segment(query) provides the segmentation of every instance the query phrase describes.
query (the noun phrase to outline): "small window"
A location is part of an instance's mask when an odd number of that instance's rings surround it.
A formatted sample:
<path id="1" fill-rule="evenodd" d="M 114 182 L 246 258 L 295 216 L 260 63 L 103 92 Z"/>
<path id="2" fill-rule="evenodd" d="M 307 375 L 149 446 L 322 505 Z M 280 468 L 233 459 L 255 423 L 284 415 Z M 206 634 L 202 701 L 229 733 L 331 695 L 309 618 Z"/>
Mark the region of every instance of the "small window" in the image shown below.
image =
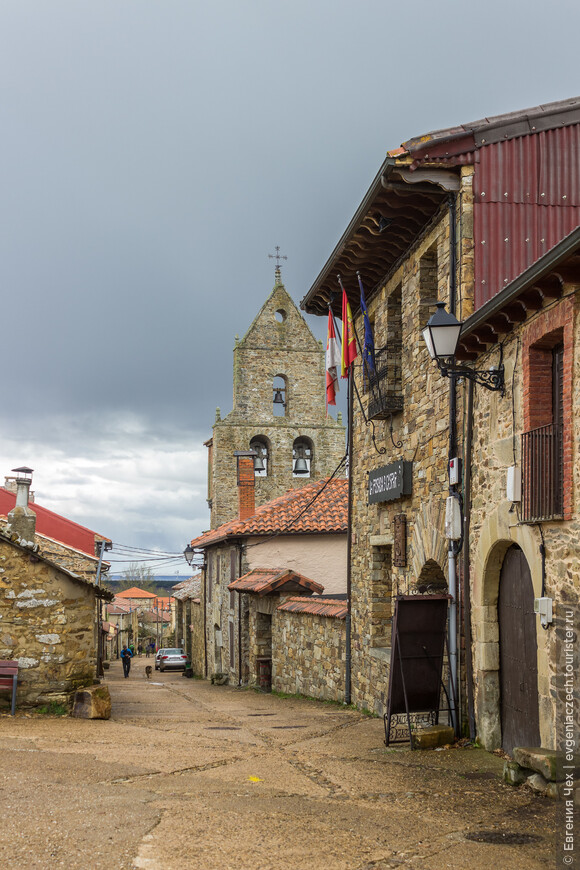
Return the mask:
<path id="1" fill-rule="evenodd" d="M 278 309 L 275 313 L 275 317 L 277 321 L 277 322 L 281 323 L 285 322 L 287 315 L 285 310 L 283 309 Z"/>
<path id="2" fill-rule="evenodd" d="M 310 477 L 313 458 L 313 449 L 312 442 L 306 438 L 299 438 L 294 441 L 293 448 L 293 477 L 301 477 L 305 478 Z"/>
<path id="3" fill-rule="evenodd" d="M 254 469 L 255 477 L 264 477 L 268 476 L 269 448 L 269 441 L 265 436 L 257 435 L 250 442 L 250 449 L 256 452 L 256 456 L 254 459 Z"/>

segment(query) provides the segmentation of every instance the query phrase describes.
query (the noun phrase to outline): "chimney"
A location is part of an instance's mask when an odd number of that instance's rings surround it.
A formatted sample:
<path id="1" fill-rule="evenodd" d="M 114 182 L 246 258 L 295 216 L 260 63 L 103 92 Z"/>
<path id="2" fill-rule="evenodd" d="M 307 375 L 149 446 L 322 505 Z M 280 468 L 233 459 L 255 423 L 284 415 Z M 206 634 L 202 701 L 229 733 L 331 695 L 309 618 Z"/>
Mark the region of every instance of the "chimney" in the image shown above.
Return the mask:
<path id="1" fill-rule="evenodd" d="M 13 476 L 5 476 L 4 486 L 3 488 L 7 491 L 13 494 L 17 494 L 17 478 Z M 29 491 L 28 500 L 29 504 L 34 503 L 35 499 L 35 494 L 33 491 Z"/>
<path id="2" fill-rule="evenodd" d="M 255 482 L 254 459 L 257 454 L 253 449 L 248 451 L 235 451 L 234 454 L 237 460 L 237 479 L 239 503 L 239 519 L 244 520 L 255 514 Z"/>
<path id="3" fill-rule="evenodd" d="M 34 542 L 35 537 L 36 515 L 29 507 L 29 492 L 32 480 L 32 474 L 33 470 L 27 467 L 11 469 L 18 475 L 15 479 L 16 485 L 16 505 L 8 514 L 8 518 L 10 530 L 18 535 L 22 540 Z"/>

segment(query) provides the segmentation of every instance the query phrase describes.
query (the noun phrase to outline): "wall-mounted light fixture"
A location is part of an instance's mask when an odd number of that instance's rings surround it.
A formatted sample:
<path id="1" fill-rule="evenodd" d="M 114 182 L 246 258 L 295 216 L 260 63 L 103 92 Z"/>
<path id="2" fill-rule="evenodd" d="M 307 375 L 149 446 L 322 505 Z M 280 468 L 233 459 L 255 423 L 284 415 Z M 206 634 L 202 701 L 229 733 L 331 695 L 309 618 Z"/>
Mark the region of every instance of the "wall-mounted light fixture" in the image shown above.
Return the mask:
<path id="1" fill-rule="evenodd" d="M 191 544 L 188 544 L 183 553 L 184 557 L 189 565 L 191 566 L 195 555 L 195 551 Z"/>
<path id="2" fill-rule="evenodd" d="M 463 377 L 473 381 L 491 391 L 498 391 L 504 394 L 504 369 L 502 359 L 502 349 L 500 344 L 500 362 L 498 366 L 485 371 L 477 371 L 467 366 L 455 366 L 455 357 L 456 349 L 463 323 L 459 322 L 453 314 L 445 310 L 445 303 L 437 301 L 437 309 L 428 322 L 422 333 L 424 339 L 431 357 L 436 362 L 440 372 L 445 377 Z"/>

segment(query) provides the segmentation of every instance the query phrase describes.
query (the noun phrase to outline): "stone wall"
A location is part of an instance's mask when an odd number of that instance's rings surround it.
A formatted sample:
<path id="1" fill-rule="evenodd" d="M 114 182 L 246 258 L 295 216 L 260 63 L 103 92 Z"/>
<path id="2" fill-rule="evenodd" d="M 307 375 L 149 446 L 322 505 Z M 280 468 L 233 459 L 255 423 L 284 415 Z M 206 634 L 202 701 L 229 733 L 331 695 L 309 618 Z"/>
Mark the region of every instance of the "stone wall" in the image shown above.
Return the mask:
<path id="1" fill-rule="evenodd" d="M 192 600 L 191 605 L 191 664 L 195 676 L 201 677 L 205 677 L 205 655 L 203 625 L 203 609 L 199 600 Z"/>
<path id="2" fill-rule="evenodd" d="M 19 667 L 17 702 L 18 707 L 34 706 L 52 700 L 65 700 L 77 687 L 91 685 L 95 676 L 96 658 L 96 599 L 94 591 L 82 582 L 76 582 L 53 566 L 41 561 L 31 552 L 25 551 L 0 539 L 0 659 L 18 659 Z M 2 693 L 0 703 L 6 702 L 6 693 Z"/>
<path id="3" fill-rule="evenodd" d="M 569 394 L 565 409 L 567 419 L 564 461 L 564 519 L 527 524 L 520 521 L 521 505 L 508 502 L 506 489 L 507 469 L 514 465 L 521 468 L 521 434 L 535 423 L 529 404 L 537 399 L 546 407 L 551 399 L 535 390 L 526 348 L 530 346 L 530 339 L 542 341 L 559 324 L 564 332 L 570 370 L 580 372 L 580 333 L 578 294 L 574 287 L 565 285 L 562 300 L 552 302 L 528 318 L 504 340 L 506 397 L 480 390 L 475 393 L 473 439 L 475 445 L 470 544 L 476 706 L 478 734 L 484 746 L 492 750 L 501 745 L 500 684 L 500 657 L 497 607 L 500 575 L 504 555 L 512 544 L 517 544 L 523 551 L 530 570 L 535 598 L 542 596 L 542 569 L 541 546 L 545 544 L 545 595 L 553 599 L 554 623 L 544 631 L 537 620 L 537 642 L 538 692 L 541 744 L 548 748 L 556 748 L 558 714 L 565 708 L 563 695 L 565 619 L 567 610 L 573 611 L 576 627 L 580 617 L 578 575 L 580 563 L 580 522 L 578 500 L 580 481 L 578 447 L 580 440 L 580 386 L 577 378 L 568 384 Z M 497 360 L 497 350 L 478 359 L 478 367 L 484 368 Z M 578 702 L 575 709 L 578 717 L 580 706 Z"/>
<path id="4" fill-rule="evenodd" d="M 275 691 L 304 695 L 322 700 L 344 701 L 345 653 L 346 628 L 344 619 L 275 610 L 273 615 L 272 626 L 272 687 Z"/>
<path id="5" fill-rule="evenodd" d="M 442 377 L 429 357 L 420 333 L 439 301 L 448 301 L 449 249 L 449 223 L 447 210 L 442 211 L 411 252 L 368 302 L 369 316 L 374 322 L 375 348 L 385 348 L 381 364 L 391 373 L 383 387 L 390 400 L 403 409 L 393 414 L 391 439 L 389 418 L 374 420 L 375 447 L 372 427 L 365 422 L 355 397 L 353 436 L 352 533 L 351 583 L 352 587 L 352 702 L 381 715 L 385 712 L 389 672 L 393 596 L 418 591 L 446 592 L 447 546 L 444 534 L 445 502 L 448 492 L 447 464 L 449 431 L 449 381 Z M 368 503 L 368 473 L 398 460 L 412 462 L 412 494 L 377 504 Z M 393 558 L 393 524 L 396 514 L 406 515 L 405 565 L 396 567 Z M 367 394 L 362 367 L 358 359 L 354 374 L 366 413 L 372 397 Z M 465 202 L 470 200 L 471 174 L 465 173 Z M 363 327 L 359 317 L 356 330 L 362 335 Z"/>
<path id="6" fill-rule="evenodd" d="M 230 682 L 238 683 L 238 642 L 237 638 L 240 601 L 237 593 L 231 593 L 227 588 L 230 582 L 245 573 L 246 565 L 245 559 L 240 570 L 239 563 L 239 548 L 234 544 L 226 542 L 210 547 L 206 552 L 205 587 L 206 629 L 207 663 L 208 678 L 218 673 L 223 674 L 227 673 Z"/>

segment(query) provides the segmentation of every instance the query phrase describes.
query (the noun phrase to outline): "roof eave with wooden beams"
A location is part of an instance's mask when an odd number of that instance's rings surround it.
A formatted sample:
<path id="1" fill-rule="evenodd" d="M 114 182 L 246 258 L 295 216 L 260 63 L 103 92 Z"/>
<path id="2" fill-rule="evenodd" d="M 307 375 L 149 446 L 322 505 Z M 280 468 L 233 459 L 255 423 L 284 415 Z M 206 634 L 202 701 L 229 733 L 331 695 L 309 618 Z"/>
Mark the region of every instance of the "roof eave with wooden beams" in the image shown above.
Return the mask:
<path id="1" fill-rule="evenodd" d="M 450 191 L 458 191 L 460 181 L 458 172 L 452 169 L 422 165 L 414 171 L 411 167 L 411 158 L 406 155 L 399 158 L 387 157 L 340 240 L 320 273 L 301 303 L 301 307 L 310 314 L 325 315 L 330 304 L 336 316 L 341 315 L 341 299 L 337 276 L 340 275 L 353 310 L 359 307 L 357 271 L 359 271 L 368 300 L 445 204 Z"/>

